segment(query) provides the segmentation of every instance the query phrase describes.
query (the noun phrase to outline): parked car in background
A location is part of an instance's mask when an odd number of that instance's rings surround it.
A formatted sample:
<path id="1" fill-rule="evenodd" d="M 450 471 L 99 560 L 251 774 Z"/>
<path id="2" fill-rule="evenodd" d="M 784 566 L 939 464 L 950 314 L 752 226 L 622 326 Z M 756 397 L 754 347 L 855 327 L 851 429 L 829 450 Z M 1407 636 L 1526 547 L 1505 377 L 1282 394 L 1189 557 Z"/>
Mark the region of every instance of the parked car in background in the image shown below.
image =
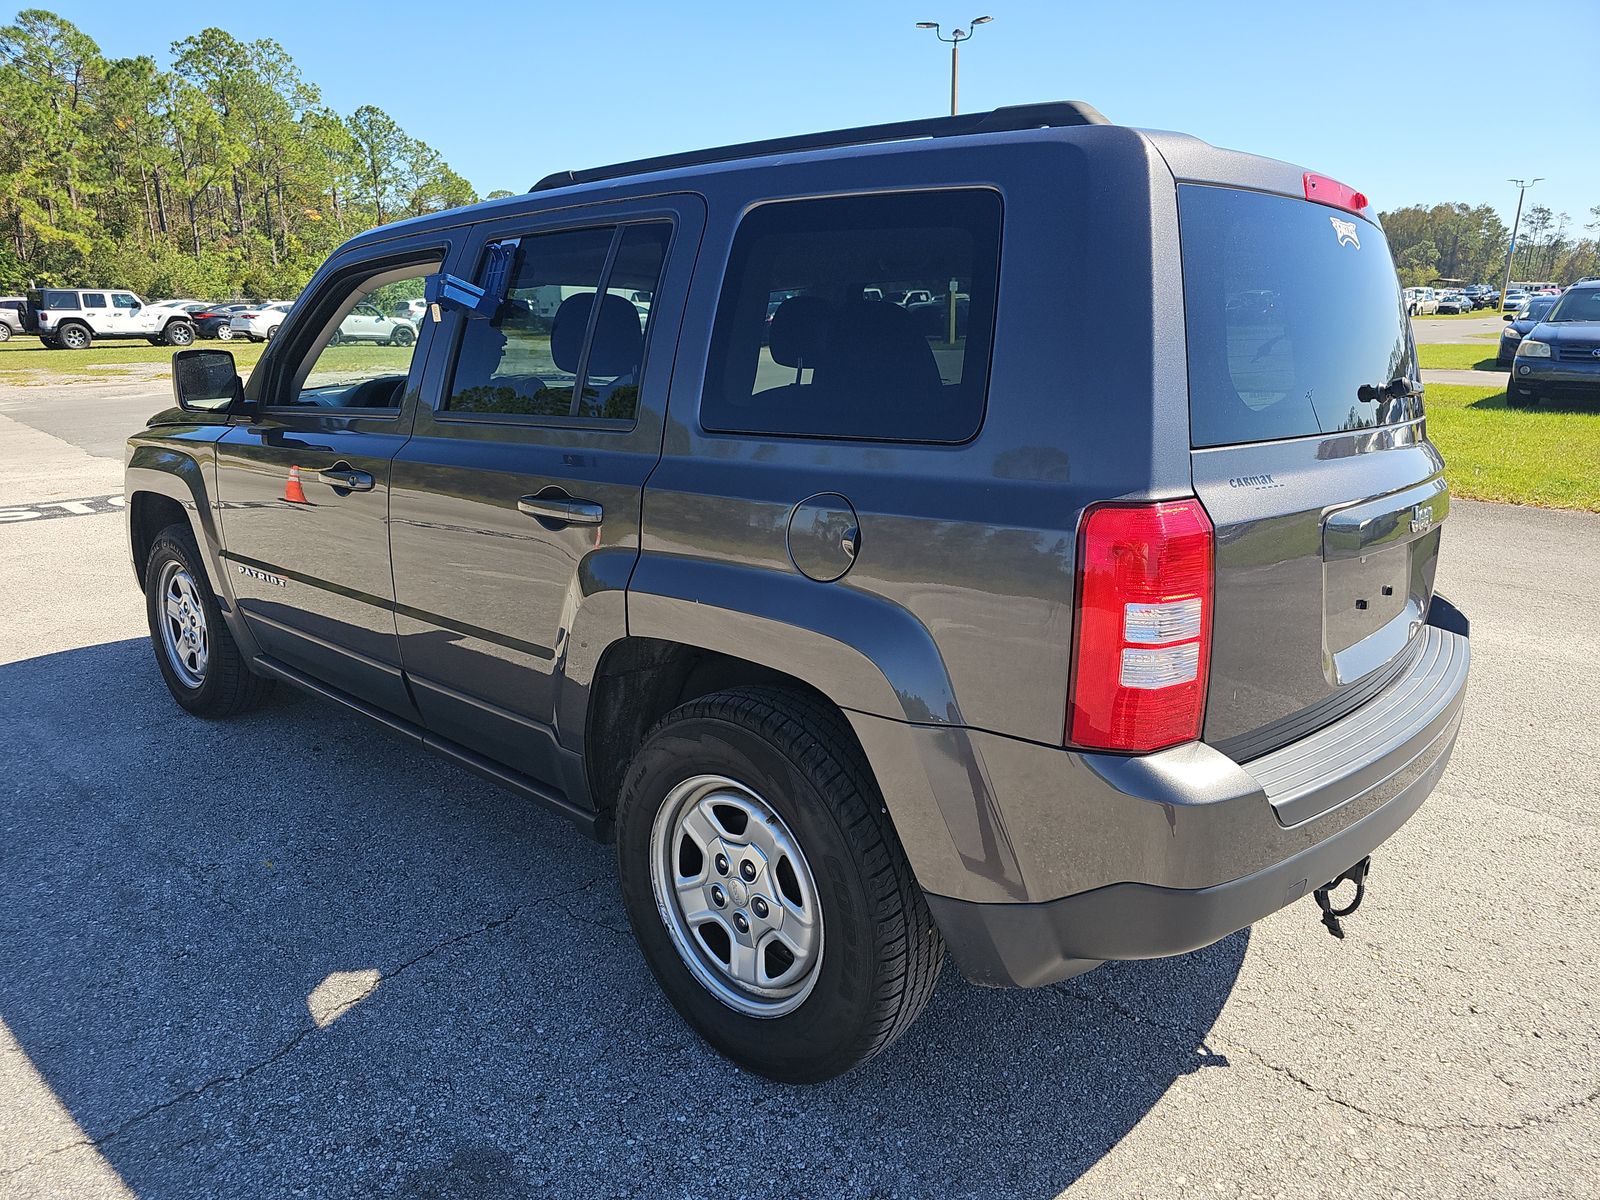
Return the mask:
<path id="1" fill-rule="evenodd" d="M 235 313 L 247 311 L 250 306 L 242 304 L 204 306 L 201 310 L 190 313 L 190 319 L 194 322 L 198 336 L 205 339 L 231 340 L 234 335 L 230 322 Z"/>
<path id="2" fill-rule="evenodd" d="M 1504 295 L 1501 305 L 1502 311 L 1517 311 L 1527 299 L 1527 293 L 1516 289 L 1508 289 Z"/>
<path id="3" fill-rule="evenodd" d="M 1438 311 L 1438 299 L 1434 289 L 1426 287 L 1413 287 L 1405 290 L 1403 294 L 1406 311 L 1409 316 L 1432 315 Z"/>
<path id="4" fill-rule="evenodd" d="M 1504 314 L 1505 325 L 1499 338 L 1496 362 L 1500 366 L 1511 366 L 1518 344 L 1555 304 L 1556 297 L 1539 296 L 1530 298 L 1517 312 Z"/>
<path id="5" fill-rule="evenodd" d="M 1573 285 L 1555 299 L 1554 304 L 1517 344 L 1506 400 L 1512 407 L 1530 407 L 1546 399 L 1600 400 L 1600 282 Z"/>
<path id="6" fill-rule="evenodd" d="M 245 338 L 250 341 L 266 341 L 275 336 L 292 306 L 286 302 L 277 302 L 259 306 L 253 306 L 232 314 L 229 321 L 232 336 Z"/>
<path id="7" fill-rule="evenodd" d="M 15 334 L 22 332 L 23 328 L 22 319 L 23 310 L 26 306 L 26 298 L 18 296 L 0 297 L 0 342 L 8 341 Z"/>
<path id="8" fill-rule="evenodd" d="M 1461 292 L 1446 292 L 1439 295 L 1436 306 L 1436 312 L 1443 314 L 1459 314 L 1473 311 L 1474 305 L 1471 299 Z"/>
<path id="9" fill-rule="evenodd" d="M 96 338 L 143 338 L 157 345 L 188 346 L 195 340 L 195 327 L 183 310 L 150 305 L 129 290 L 105 289 L 44 288 L 28 291 L 23 316 L 24 328 L 38 335 L 48 349 L 87 349 Z"/>
<path id="10" fill-rule="evenodd" d="M 420 324 L 426 310 L 426 301 L 421 298 L 414 298 L 398 302 L 390 306 L 388 316 L 405 319 L 411 322 L 414 326 Z"/>
<path id="11" fill-rule="evenodd" d="M 416 340 L 417 324 L 404 317 L 386 316 L 371 304 L 357 304 L 341 322 L 332 336 L 333 344 L 352 342 L 371 342 L 384 345 L 409 346 Z"/>
<path id="12" fill-rule="evenodd" d="M 1480 309 L 1489 306 L 1495 298 L 1493 291 L 1486 285 L 1479 284 L 1466 287 L 1462 291 L 1471 301 L 1475 309 Z"/>

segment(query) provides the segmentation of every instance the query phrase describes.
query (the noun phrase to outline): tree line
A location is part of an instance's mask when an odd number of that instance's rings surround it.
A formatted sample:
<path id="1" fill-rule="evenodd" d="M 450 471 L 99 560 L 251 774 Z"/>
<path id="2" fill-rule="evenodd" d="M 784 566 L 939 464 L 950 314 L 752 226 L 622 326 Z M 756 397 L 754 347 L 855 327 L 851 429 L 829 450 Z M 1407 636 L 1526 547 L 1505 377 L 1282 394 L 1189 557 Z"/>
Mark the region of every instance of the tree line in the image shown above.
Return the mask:
<path id="1" fill-rule="evenodd" d="M 293 296 L 336 245 L 366 227 L 476 201 L 475 191 L 439 154 L 374 105 L 344 116 L 327 106 L 281 45 L 269 38 L 245 43 L 213 27 L 171 44 L 171 68 L 163 71 L 152 57 L 106 58 L 90 36 L 57 14 L 30 8 L 0 30 L 0 291 L 47 284 L 127 287 L 150 297 L 195 296 L 206 298 Z"/>
<path id="2" fill-rule="evenodd" d="M 1498 288 L 1503 278 L 1511 230 L 1491 206 L 1456 203 L 1409 207 L 1379 214 L 1404 286 L 1424 286 L 1438 278 L 1459 279 L 1467 283 L 1486 283 Z M 1511 270 L 1512 280 L 1551 280 L 1567 285 L 1581 278 L 1600 275 L 1600 204 L 1589 209 L 1589 220 L 1576 230 L 1570 216 L 1536 203 L 1524 211 Z"/>

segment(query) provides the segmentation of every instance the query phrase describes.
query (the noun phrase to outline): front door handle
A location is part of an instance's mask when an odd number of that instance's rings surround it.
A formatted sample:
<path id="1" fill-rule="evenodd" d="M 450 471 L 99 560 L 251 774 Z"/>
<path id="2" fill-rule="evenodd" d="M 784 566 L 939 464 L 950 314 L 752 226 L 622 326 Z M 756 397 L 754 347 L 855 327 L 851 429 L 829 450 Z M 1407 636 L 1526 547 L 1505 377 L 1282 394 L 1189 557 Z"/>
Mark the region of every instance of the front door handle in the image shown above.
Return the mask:
<path id="1" fill-rule="evenodd" d="M 531 495 L 520 498 L 517 503 L 518 512 L 544 522 L 566 525 L 596 526 L 602 523 L 603 509 L 600 504 L 563 495 Z"/>
<path id="2" fill-rule="evenodd" d="M 319 471 L 318 478 L 320 482 L 338 490 L 349 491 L 372 491 L 375 485 L 374 477 L 369 473 L 351 468 L 347 465 L 338 465 Z"/>

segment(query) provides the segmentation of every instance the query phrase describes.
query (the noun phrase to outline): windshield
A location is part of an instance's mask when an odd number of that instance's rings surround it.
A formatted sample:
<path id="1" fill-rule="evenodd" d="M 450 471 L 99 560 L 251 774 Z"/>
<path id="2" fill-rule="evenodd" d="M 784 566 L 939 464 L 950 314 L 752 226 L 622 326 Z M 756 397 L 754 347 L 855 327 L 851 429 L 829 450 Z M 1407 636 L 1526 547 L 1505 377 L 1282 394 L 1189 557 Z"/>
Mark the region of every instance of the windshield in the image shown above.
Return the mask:
<path id="1" fill-rule="evenodd" d="M 1549 297 L 1541 297 L 1529 301 L 1526 310 L 1521 316 L 1525 319 L 1538 320 L 1543 318 L 1544 314 L 1555 304 L 1555 298 Z"/>
<path id="2" fill-rule="evenodd" d="M 1361 388 L 1379 387 L 1413 373 L 1409 330 L 1396 273 L 1381 228 L 1351 213 L 1303 200 L 1188 183 L 1178 189 L 1188 351 L 1192 444 L 1211 446 L 1331 433 L 1408 419 L 1421 414 L 1418 400 L 1360 400 Z"/>
<path id="3" fill-rule="evenodd" d="M 1600 288 L 1572 289 L 1559 299 L 1554 308 L 1544 319 L 1549 322 L 1593 322 L 1600 321 Z"/>

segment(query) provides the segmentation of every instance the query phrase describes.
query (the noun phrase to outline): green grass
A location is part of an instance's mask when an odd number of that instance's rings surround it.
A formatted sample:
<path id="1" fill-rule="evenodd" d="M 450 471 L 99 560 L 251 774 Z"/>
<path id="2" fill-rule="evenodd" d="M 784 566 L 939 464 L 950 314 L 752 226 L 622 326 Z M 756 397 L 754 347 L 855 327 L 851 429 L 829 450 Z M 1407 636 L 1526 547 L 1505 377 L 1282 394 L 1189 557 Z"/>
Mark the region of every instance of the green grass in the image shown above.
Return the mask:
<path id="1" fill-rule="evenodd" d="M 21 382 L 34 375 L 45 377 L 98 377 L 112 379 L 129 373 L 124 368 L 156 364 L 168 366 L 175 349 L 167 346 L 152 346 L 142 340 L 114 340 L 100 341 L 81 351 L 47 349 L 35 337 L 16 336 L 0 345 L 0 378 Z M 240 340 L 225 342 L 212 340 L 196 342 L 196 347 L 226 349 L 232 351 L 243 375 L 247 374 L 266 347 L 264 343 L 251 343 Z"/>
<path id="2" fill-rule="evenodd" d="M 1417 346 L 1419 366 L 1425 369 L 1471 369 L 1483 371 L 1503 371 L 1507 368 L 1497 366 L 1493 354 L 1485 355 L 1485 348 L 1480 345 L 1444 343 L 1424 343 Z"/>
<path id="3" fill-rule="evenodd" d="M 1600 512 L 1600 403 L 1587 404 L 1546 402 L 1533 409 L 1509 409 L 1503 388 L 1441 385 L 1430 385 L 1426 392 L 1428 435 L 1446 459 L 1448 480 L 1455 495 L 1469 498 Z"/>
<path id="4" fill-rule="evenodd" d="M 0 345 L 0 378 L 13 382 L 44 381 L 57 378 L 114 379 L 148 366 L 169 367 L 174 348 L 154 347 L 141 340 L 100 341 L 83 351 L 48 350 L 34 337 L 15 337 Z M 410 348 L 379 346 L 375 344 L 347 344 L 325 349 L 310 382 L 326 382 L 345 377 L 366 377 L 384 370 L 405 371 L 413 353 Z M 253 343 L 239 339 L 230 341 L 202 340 L 193 347 L 231 351 L 242 377 L 247 377 L 267 347 L 265 343 Z M 170 369 L 157 372 L 139 371 L 140 376 L 159 379 L 170 378 Z"/>

